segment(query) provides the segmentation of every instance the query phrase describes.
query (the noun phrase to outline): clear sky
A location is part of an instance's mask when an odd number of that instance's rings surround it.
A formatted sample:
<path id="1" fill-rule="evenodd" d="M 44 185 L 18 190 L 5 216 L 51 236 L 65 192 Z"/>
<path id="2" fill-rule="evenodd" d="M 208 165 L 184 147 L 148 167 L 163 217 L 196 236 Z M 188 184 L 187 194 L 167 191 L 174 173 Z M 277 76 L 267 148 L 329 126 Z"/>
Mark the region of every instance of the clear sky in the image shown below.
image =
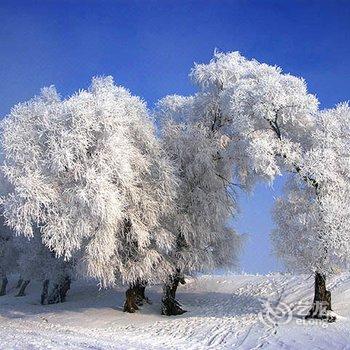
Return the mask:
<path id="1" fill-rule="evenodd" d="M 323 107 L 329 107 L 340 101 L 350 100 L 350 1 L 286 1 L 233 1 L 205 0 L 200 1 L 160 0 L 118 1 L 88 0 L 54 1 L 50 0 L 32 1 L 0 1 L 0 115 L 6 115 L 13 104 L 31 98 L 43 86 L 54 84 L 64 97 L 80 88 L 87 87 L 93 75 L 113 75 L 117 83 L 126 86 L 135 94 L 142 96 L 151 107 L 160 98 L 170 93 L 188 94 L 194 91 L 187 76 L 194 62 L 208 62 L 215 48 L 224 51 L 239 51 L 245 56 L 281 66 L 283 70 L 305 78 L 311 91 L 317 95 Z M 279 179 L 273 186 L 259 185 L 251 196 L 240 195 L 241 214 L 236 223 L 238 230 L 250 234 L 242 259 L 242 270 L 263 273 L 281 268 L 270 252 L 269 232 L 272 227 L 270 210 L 275 196 L 279 195 L 283 179 Z"/>

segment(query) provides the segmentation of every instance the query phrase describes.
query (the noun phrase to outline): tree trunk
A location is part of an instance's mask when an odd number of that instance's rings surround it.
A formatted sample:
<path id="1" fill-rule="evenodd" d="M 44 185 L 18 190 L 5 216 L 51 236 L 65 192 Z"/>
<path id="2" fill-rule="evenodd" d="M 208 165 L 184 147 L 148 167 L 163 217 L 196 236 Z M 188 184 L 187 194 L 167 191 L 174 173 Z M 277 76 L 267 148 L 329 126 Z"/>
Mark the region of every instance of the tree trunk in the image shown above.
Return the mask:
<path id="1" fill-rule="evenodd" d="M 20 275 L 20 277 L 15 288 L 18 289 L 20 288 L 23 282 L 23 279 Z"/>
<path id="2" fill-rule="evenodd" d="M 2 296 L 6 295 L 6 289 L 8 282 L 8 280 L 6 276 L 2 278 L 2 282 L 0 290 L 0 296 Z"/>
<path id="3" fill-rule="evenodd" d="M 136 295 L 136 302 L 138 306 L 142 306 L 144 303 L 151 304 L 153 304 L 147 296 L 146 298 L 145 291 L 147 284 L 147 282 L 137 282 L 134 287 L 135 287 Z"/>
<path id="4" fill-rule="evenodd" d="M 71 278 L 67 275 L 61 278 L 58 283 L 55 283 L 53 289 L 48 297 L 48 304 L 52 304 L 65 302 L 67 293 L 69 291 L 71 283 Z"/>
<path id="5" fill-rule="evenodd" d="M 327 320 L 329 322 L 334 322 L 336 319 L 336 317 L 332 315 L 329 315 L 329 311 L 332 311 L 331 304 L 331 292 L 326 289 L 326 276 L 316 271 L 315 276 L 315 281 L 314 298 L 312 306 L 306 318 L 307 319 L 311 318 Z"/>
<path id="6" fill-rule="evenodd" d="M 137 289 L 137 295 L 138 293 L 137 298 L 138 299 L 137 301 L 138 305 L 142 306 L 144 301 L 148 298 L 145 295 L 145 290 L 146 286 L 144 285 L 139 285 Z"/>
<path id="7" fill-rule="evenodd" d="M 124 312 L 126 312 L 133 313 L 139 309 L 139 306 L 141 306 L 145 303 L 151 304 L 151 302 L 148 297 L 145 296 L 145 291 L 147 284 L 147 282 L 137 282 L 132 285 L 131 284 L 126 292 L 126 298 L 124 304 Z"/>
<path id="8" fill-rule="evenodd" d="M 161 313 L 168 316 L 175 315 L 180 315 L 186 312 L 186 310 L 182 309 L 180 303 L 176 299 L 176 293 L 179 283 L 186 284 L 183 276 L 178 269 L 177 273 L 169 277 L 169 281 L 165 284 L 163 288 L 164 294 L 162 300 L 162 308 Z"/>
<path id="9" fill-rule="evenodd" d="M 43 283 L 41 297 L 41 305 L 44 305 L 46 302 L 48 298 L 48 292 L 49 284 L 49 280 L 47 279 L 45 279 Z"/>
<path id="10" fill-rule="evenodd" d="M 28 285 L 30 282 L 30 280 L 24 280 L 21 286 L 19 291 L 16 296 L 16 297 L 20 297 L 25 296 L 25 290 Z"/>
<path id="11" fill-rule="evenodd" d="M 132 285 L 130 285 L 126 292 L 126 298 L 124 304 L 124 312 L 133 313 L 138 310 L 139 310 L 138 303 L 139 295 L 139 291 L 138 286 Z"/>

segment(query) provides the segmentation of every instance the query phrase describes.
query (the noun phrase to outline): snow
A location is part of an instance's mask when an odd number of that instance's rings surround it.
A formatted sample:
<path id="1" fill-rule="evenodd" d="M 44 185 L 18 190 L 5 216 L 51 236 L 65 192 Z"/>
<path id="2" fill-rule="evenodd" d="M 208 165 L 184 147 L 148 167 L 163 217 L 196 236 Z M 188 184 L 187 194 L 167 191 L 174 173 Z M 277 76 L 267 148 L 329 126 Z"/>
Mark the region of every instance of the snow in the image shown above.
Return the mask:
<path id="1" fill-rule="evenodd" d="M 27 296 L 20 298 L 14 298 L 16 278 L 11 278 L 7 295 L 0 298 L 0 349 L 179 349 L 350 349 L 350 274 L 343 274 L 332 278 L 328 284 L 333 296 L 333 309 L 339 315 L 336 323 L 330 324 L 322 322 L 306 321 L 295 315 L 289 323 L 263 324 L 259 318 L 259 312 L 264 310 L 263 301 L 274 302 L 278 301 L 290 305 L 301 302 L 307 305 L 311 303 L 313 292 L 313 278 L 305 275 L 270 274 L 265 276 L 243 275 L 202 276 L 195 279 L 187 279 L 186 285 L 179 287 L 178 297 L 188 312 L 180 316 L 169 317 L 159 315 L 162 286 L 147 287 L 148 295 L 154 304 L 145 306 L 136 314 L 127 314 L 122 311 L 124 289 L 108 290 L 99 290 L 94 283 L 84 282 L 74 282 L 65 304 L 39 305 L 40 287 L 39 283 L 31 283 L 28 287 Z"/>

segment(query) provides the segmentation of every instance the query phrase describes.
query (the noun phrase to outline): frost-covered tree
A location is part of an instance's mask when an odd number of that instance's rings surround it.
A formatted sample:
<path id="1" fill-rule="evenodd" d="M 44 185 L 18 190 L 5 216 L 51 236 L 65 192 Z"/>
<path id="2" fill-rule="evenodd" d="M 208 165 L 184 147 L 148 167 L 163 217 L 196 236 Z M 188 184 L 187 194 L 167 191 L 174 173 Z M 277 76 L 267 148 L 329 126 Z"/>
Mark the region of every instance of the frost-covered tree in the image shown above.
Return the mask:
<path id="1" fill-rule="evenodd" d="M 280 68 L 260 63 L 255 60 L 247 60 L 237 52 L 233 52 L 225 54 L 216 52 L 213 59 L 207 64 L 196 64 L 191 72 L 190 77 L 198 88 L 198 92 L 194 95 L 188 97 L 176 96 L 168 96 L 164 100 L 168 106 L 167 110 L 173 119 L 199 124 L 209 129 L 220 138 L 228 154 L 227 159 L 232 166 L 233 178 L 237 180 L 248 189 L 252 187 L 257 180 L 273 181 L 276 175 L 281 175 L 284 170 L 298 171 L 297 167 L 303 151 L 310 146 L 310 131 L 313 127 L 314 121 L 313 114 L 318 110 L 318 102 L 315 96 L 308 93 L 304 80 L 288 74 L 284 74 Z"/>
<path id="2" fill-rule="evenodd" d="M 274 214 L 277 228 L 272 232 L 272 238 L 276 252 L 292 271 L 315 273 L 315 293 L 313 305 L 308 317 L 325 318 L 332 322 L 336 318 L 328 313 L 331 308 L 331 293 L 326 287 L 326 276 L 348 268 L 350 260 L 350 129 L 350 108 L 348 104 L 340 104 L 336 108 L 323 111 L 316 116 L 315 129 L 312 133 L 312 143 L 310 149 L 305 153 L 301 167 L 301 176 L 291 178 L 287 186 L 285 196 L 277 200 Z"/>
<path id="3" fill-rule="evenodd" d="M 330 293 L 326 291 L 324 278 L 326 273 L 323 269 L 328 263 L 329 269 L 333 264 L 328 261 L 336 260 L 338 265 L 347 258 L 346 224 L 340 224 L 346 217 L 346 205 L 337 209 L 342 202 L 341 198 L 347 197 L 347 172 L 348 157 L 346 153 L 348 138 L 348 105 L 342 105 L 334 110 L 324 112 L 319 116 L 317 98 L 308 93 L 304 80 L 282 72 L 280 68 L 262 64 L 254 60 L 247 60 L 237 53 L 217 54 L 208 65 L 197 65 L 191 74 L 208 94 L 217 94 L 218 122 L 222 131 L 239 151 L 235 159 L 239 177 L 249 185 L 256 179 L 261 178 L 271 182 L 276 176 L 286 172 L 294 173 L 293 186 L 288 198 L 298 198 L 300 208 L 296 205 L 289 208 L 303 213 L 310 218 L 301 220 L 298 232 L 304 229 L 305 240 L 314 243 L 314 232 L 318 232 L 318 241 L 324 241 L 323 248 L 309 253 L 312 257 L 309 261 L 315 272 L 315 302 L 308 316 L 323 317 L 324 309 L 317 304 L 328 302 L 330 309 Z M 283 222 L 290 222 L 282 215 L 293 216 L 290 211 L 279 209 L 282 218 L 277 222 L 283 227 Z M 328 163 L 329 151 L 340 165 Z M 275 232 L 283 234 L 279 241 L 283 243 L 287 233 L 282 229 Z M 317 223 L 318 229 L 313 228 L 312 222 Z M 289 205 L 282 201 L 281 207 Z M 313 203 L 311 209 L 306 203 Z M 296 239 L 295 244 L 301 241 Z"/>
<path id="4" fill-rule="evenodd" d="M 15 235 L 13 231 L 5 222 L 5 218 L 2 213 L 3 208 L 1 205 L 1 211 L 0 222 L 1 226 L 0 243 L 0 270 L 2 281 L 0 295 L 6 295 L 7 274 L 12 273 L 20 273 L 20 278 L 15 289 L 18 289 L 17 297 L 24 296 L 26 288 L 32 279 L 44 281 L 43 283 L 46 294 L 42 292 L 42 303 L 54 303 L 64 301 L 65 295 L 69 288 L 68 281 L 70 285 L 70 277 L 72 273 L 72 266 L 71 262 L 64 262 L 62 258 L 56 258 L 54 253 L 49 250 L 41 241 L 41 237 L 38 232 L 30 239 L 19 235 Z M 7 196 L 12 190 L 10 185 L 2 173 L 1 174 L 0 185 L 1 197 Z M 49 281 L 53 280 L 53 288 L 49 292 Z M 64 295 L 58 292 L 64 290 Z"/>
<path id="5" fill-rule="evenodd" d="M 6 295 L 6 289 L 8 282 L 8 274 L 16 272 L 18 259 L 18 250 L 14 241 L 14 237 L 13 232 L 5 223 L 5 219 L 2 213 L 2 205 L 0 205 L 0 296 Z M 4 177 L 2 172 L 0 172 L 0 195 L 7 195 L 10 190 L 10 186 Z"/>
<path id="6" fill-rule="evenodd" d="M 17 269 L 20 274 L 23 281 L 17 296 L 24 296 L 25 289 L 31 280 L 36 280 L 42 282 L 41 304 L 52 304 L 66 301 L 65 300 L 70 287 L 71 281 L 74 271 L 74 258 L 67 262 L 61 257 L 59 258 L 42 243 L 40 232 L 35 229 L 33 237 L 28 238 L 21 236 L 14 237 L 14 243 L 18 252 Z"/>
<path id="7" fill-rule="evenodd" d="M 288 74 L 284 74 L 278 67 L 272 67 L 253 60 L 249 61 L 236 53 L 217 55 L 209 65 L 200 65 L 195 76 L 204 81 L 209 89 L 211 85 L 218 86 L 221 91 L 220 106 L 222 118 L 227 126 L 226 135 L 232 140 L 236 140 L 235 144 L 240 145 L 240 157 L 256 175 L 269 181 L 286 171 L 294 173 L 300 187 L 298 191 L 300 208 L 293 209 L 308 213 L 307 203 L 317 199 L 313 215 L 323 216 L 325 201 L 336 203 L 340 199 L 327 185 L 327 196 L 319 194 L 322 180 L 317 175 L 313 162 L 315 158 L 315 143 L 319 142 L 319 147 L 327 148 L 325 144 L 320 141 L 325 135 L 320 136 L 315 140 L 315 134 L 319 135 L 321 129 L 319 125 L 323 118 L 318 118 L 318 101 L 314 96 L 308 93 L 305 82 L 301 79 Z M 315 252 L 309 252 L 314 258 L 310 260 L 315 272 L 315 299 L 309 317 L 324 317 L 334 321 L 333 317 L 325 316 L 325 308 L 319 305 L 328 304 L 327 308 L 331 308 L 329 291 L 326 290 L 324 272 L 318 270 L 320 262 L 316 264 L 314 259 L 322 260 L 318 254 L 325 254 L 315 248 Z M 304 234 L 313 242 L 314 234 L 307 230 L 311 220 L 304 219 Z M 333 249 L 328 241 L 325 246 L 330 245 L 326 250 L 332 255 L 338 255 L 345 258 L 341 250 Z M 329 205 L 326 222 L 333 220 L 336 215 Z M 342 150 L 340 158 L 347 164 Z M 212 82 L 207 82 L 206 76 L 212 77 Z M 290 195 L 295 197 L 296 193 L 295 187 Z M 283 229 L 276 231 L 284 237 Z M 320 204 L 320 195 L 324 203 Z M 319 165 L 324 163 L 318 160 Z M 301 195 L 302 188 L 305 192 Z M 282 237 L 279 242 L 284 242 Z M 325 236 L 319 233 L 319 237 Z M 346 110 L 345 106 L 340 109 Z M 282 215 L 286 214 L 281 210 Z M 322 220 L 317 224 L 321 225 Z"/>
<path id="8" fill-rule="evenodd" d="M 11 229 L 5 225 L 3 216 L 0 216 L 0 277 L 0 296 L 6 295 L 6 289 L 8 282 L 8 277 L 7 279 L 8 274 L 16 271 L 17 263 L 17 251 L 15 246 L 13 242 L 13 237 Z"/>
<path id="9" fill-rule="evenodd" d="M 93 79 L 91 87 L 62 100 L 53 87 L 43 89 L 41 95 L 27 102 L 16 105 L 3 123 L 2 143 L 6 159 L 3 169 L 8 181 L 13 185 L 13 191 L 4 198 L 4 211 L 7 221 L 16 232 L 27 237 L 33 237 L 35 230 L 39 230 L 43 243 L 59 256 L 69 260 L 77 251 L 81 255 L 80 272 L 87 276 L 96 278 L 103 287 L 112 286 L 119 282 L 130 285 L 124 310 L 132 312 L 137 308 L 135 301 L 137 286 L 145 281 L 152 283 L 164 280 L 172 271 L 172 266 L 164 257 L 174 243 L 173 234 L 161 226 L 162 216 L 171 209 L 175 195 L 176 181 L 171 164 L 165 156 L 156 137 L 154 127 L 144 102 L 121 87 L 115 86 L 111 77 Z"/>
<path id="10" fill-rule="evenodd" d="M 178 273 L 170 277 L 164 289 L 163 306 L 162 312 L 167 315 L 180 314 L 184 312 L 175 298 L 176 289 L 184 274 L 192 274 L 196 272 L 209 271 L 216 268 L 234 265 L 241 247 L 241 239 L 229 224 L 229 220 L 233 217 L 236 211 L 235 193 L 228 182 L 231 177 L 231 168 L 225 160 L 225 150 L 217 137 L 212 131 L 198 125 L 177 124 L 169 120 L 164 127 L 163 136 L 165 148 L 173 160 L 176 167 L 180 181 L 177 202 L 177 210 L 171 213 L 168 225 L 177 237 L 176 247 L 170 256 Z"/>
<path id="11" fill-rule="evenodd" d="M 170 257 L 177 271 L 175 275 L 170 276 L 164 287 L 164 292 L 162 313 L 166 315 L 174 315 L 183 313 L 184 311 L 176 300 L 176 291 L 178 284 L 184 282 L 183 275 L 209 270 L 234 264 L 241 246 L 241 239 L 229 225 L 229 220 L 236 212 L 235 194 L 228 182 L 231 177 L 231 166 L 226 160 L 226 151 L 216 134 L 209 129 L 200 125 L 178 124 L 169 119 L 165 124 L 163 132 L 163 139 L 167 152 L 171 157 L 176 167 L 180 181 L 177 200 L 177 210 L 171 211 L 166 224 L 177 237 L 176 246 Z M 161 108 L 165 111 L 166 107 L 164 103 Z"/>
<path id="12" fill-rule="evenodd" d="M 176 248 L 172 256 L 178 272 L 175 276 L 170 276 L 169 281 L 165 288 L 165 295 L 163 299 L 163 314 L 175 314 L 184 312 L 175 299 L 176 288 L 183 274 L 211 269 L 234 263 L 242 244 L 241 239 L 228 224 L 229 219 L 234 215 L 237 209 L 235 199 L 234 180 L 239 180 L 247 187 L 253 182 L 255 174 L 247 160 L 241 153 L 246 145 L 237 141 L 230 131 L 232 120 L 224 115 L 221 104 L 226 101 L 223 95 L 225 87 L 220 78 L 224 79 L 227 72 L 223 70 L 218 73 L 217 67 L 209 67 L 209 72 L 203 75 L 203 65 L 196 65 L 191 74 L 193 79 L 199 90 L 195 95 L 187 97 L 175 95 L 166 97 L 159 102 L 157 116 L 166 120 L 163 132 L 164 143 L 168 153 L 176 165 L 180 182 L 178 194 L 178 209 L 172 213 L 171 229 L 177 236 Z"/>
<path id="13" fill-rule="evenodd" d="M 214 58 L 208 65 L 197 65 L 191 75 L 202 87 L 207 94 L 217 94 L 219 111 L 216 123 L 231 142 L 238 177 L 249 185 L 254 179 L 261 178 L 272 181 L 276 175 L 280 175 L 285 169 L 296 171 L 303 149 L 307 148 L 310 142 L 309 134 L 314 122 L 313 113 L 317 112 L 318 102 L 315 96 L 308 93 L 304 80 L 288 74 L 283 74 L 280 68 L 260 63 L 254 60 L 247 60 L 238 53 L 234 52 L 226 54 L 216 53 Z"/>
<path id="14" fill-rule="evenodd" d="M 236 52 L 224 54 L 216 52 L 213 59 L 207 64 L 196 64 L 191 73 L 191 78 L 200 89 L 195 95 L 188 97 L 173 96 L 168 98 L 169 112 L 180 120 L 189 120 L 195 124 L 199 124 L 210 129 L 217 134 L 225 145 L 228 160 L 232 165 L 234 181 L 240 182 L 246 189 L 250 189 L 257 180 L 273 181 L 275 177 L 287 172 L 295 173 L 304 186 L 314 188 L 318 186 L 317 180 L 307 168 L 304 157 L 313 143 L 313 132 L 317 123 L 318 103 L 317 98 L 308 92 L 306 84 L 303 79 L 288 74 L 284 74 L 280 68 L 260 63 L 255 60 L 248 60 Z"/>

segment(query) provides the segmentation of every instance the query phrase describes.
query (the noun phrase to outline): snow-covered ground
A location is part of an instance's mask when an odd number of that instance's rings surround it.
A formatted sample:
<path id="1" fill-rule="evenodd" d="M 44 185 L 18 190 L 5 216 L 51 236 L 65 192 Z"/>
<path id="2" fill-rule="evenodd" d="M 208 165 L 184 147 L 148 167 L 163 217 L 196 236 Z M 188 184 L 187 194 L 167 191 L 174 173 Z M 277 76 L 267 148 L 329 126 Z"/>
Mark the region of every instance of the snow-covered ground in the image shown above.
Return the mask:
<path id="1" fill-rule="evenodd" d="M 123 290 L 100 290 L 91 283 L 74 283 L 65 304 L 40 306 L 39 301 L 39 285 L 34 283 L 28 287 L 27 296 L 20 298 L 14 298 L 15 279 L 11 280 L 8 295 L 0 298 L 0 349 L 15 349 L 261 349 L 350 349 L 350 274 L 339 275 L 328 282 L 333 295 L 333 308 L 340 316 L 335 324 L 305 322 L 297 313 L 298 304 L 311 304 L 313 279 L 306 276 L 296 276 L 277 274 L 265 276 L 238 275 L 216 276 L 205 276 L 188 280 L 186 285 L 180 287 L 178 295 L 183 305 L 189 312 L 177 317 L 168 317 L 159 315 L 161 292 L 161 286 L 148 288 L 148 294 L 153 301 L 153 305 L 146 305 L 137 314 L 126 314 L 122 312 Z M 259 313 L 265 310 L 264 302 L 268 301 L 273 305 L 290 305 L 295 312 L 291 322 L 262 322 L 261 319 L 269 321 L 265 316 L 259 318 Z"/>

